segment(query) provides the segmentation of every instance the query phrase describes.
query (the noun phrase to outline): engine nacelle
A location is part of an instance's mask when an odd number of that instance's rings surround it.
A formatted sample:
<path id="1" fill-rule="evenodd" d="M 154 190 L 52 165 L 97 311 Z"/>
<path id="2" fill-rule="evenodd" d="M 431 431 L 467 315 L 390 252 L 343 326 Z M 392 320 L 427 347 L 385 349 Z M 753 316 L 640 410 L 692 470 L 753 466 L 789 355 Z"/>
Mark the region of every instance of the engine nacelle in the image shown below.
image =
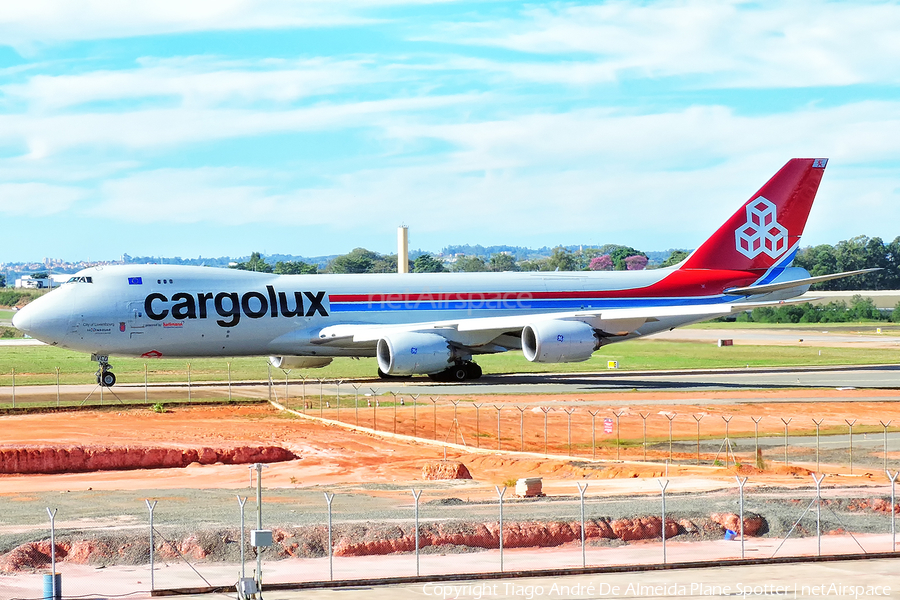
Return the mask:
<path id="1" fill-rule="evenodd" d="M 600 345 L 599 339 L 593 328 L 584 322 L 574 321 L 548 320 L 538 322 L 523 328 L 522 335 L 522 348 L 525 358 L 532 362 L 553 363 L 586 361 Z"/>
<path id="2" fill-rule="evenodd" d="M 273 367 L 286 370 L 308 368 L 321 368 L 330 364 L 333 359 L 328 357 L 292 356 L 269 356 L 269 362 Z"/>
<path id="3" fill-rule="evenodd" d="M 453 354 L 446 338 L 436 334 L 409 332 L 401 332 L 378 340 L 376 353 L 378 365 L 381 371 L 390 375 L 434 374 L 443 371 L 448 368 L 453 360 Z"/>

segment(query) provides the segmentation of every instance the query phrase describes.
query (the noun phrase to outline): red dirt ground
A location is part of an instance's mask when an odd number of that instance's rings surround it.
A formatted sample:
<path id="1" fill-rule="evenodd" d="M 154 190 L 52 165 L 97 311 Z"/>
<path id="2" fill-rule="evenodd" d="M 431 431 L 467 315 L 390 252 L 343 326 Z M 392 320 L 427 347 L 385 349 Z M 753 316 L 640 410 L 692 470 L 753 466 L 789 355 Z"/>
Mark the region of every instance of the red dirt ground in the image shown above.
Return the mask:
<path id="1" fill-rule="evenodd" d="M 299 486 L 339 483 L 420 480 L 424 463 L 445 458 L 444 449 L 431 444 L 411 443 L 283 415 L 266 404 L 245 406 L 203 406 L 172 408 L 162 415 L 146 409 L 77 411 L 4 416 L 1 447 L 85 445 L 191 448 L 278 445 L 296 453 L 300 460 L 270 465 L 267 474 L 268 486 Z M 792 418 L 790 434 L 814 431 L 813 418 L 825 420 L 823 427 L 842 427 L 846 431 L 845 419 L 856 419 L 855 431 L 865 424 L 880 427 L 879 420 L 899 419 L 896 391 L 850 390 L 816 390 L 779 392 L 629 393 L 620 395 L 628 408 L 620 408 L 620 437 L 638 445 L 619 451 L 622 460 L 641 460 L 642 414 L 647 415 L 648 439 L 668 440 L 669 422 L 663 413 L 678 413 L 671 424 L 675 439 L 694 441 L 698 425 L 691 415 L 702 415 L 701 435 L 713 437 L 724 436 L 725 424 L 721 416 L 732 416 L 730 434 L 754 432 L 751 416 L 761 417 L 760 434 L 784 434 L 782 419 Z M 502 450 L 520 450 L 520 413 L 514 405 L 530 403 L 524 414 L 526 451 L 544 453 L 544 414 L 534 403 L 553 408 L 547 419 L 549 452 L 566 455 L 568 449 L 567 408 L 572 409 L 572 455 L 591 458 L 591 410 L 596 411 L 597 458 L 615 458 L 615 433 L 603 434 L 603 418 L 612 417 L 612 409 L 586 405 L 585 400 L 616 401 L 609 393 L 598 396 L 548 396 L 492 397 L 481 407 L 477 425 L 473 405 L 463 396 L 455 414 L 460 429 L 453 427 L 454 409 L 448 400 L 440 401 L 437 410 L 437 438 L 479 447 L 496 449 L 497 412 L 493 405 L 501 406 Z M 119 489 L 237 487 L 248 485 L 247 466 L 215 464 L 198 468 L 100 472 L 54 475 L 0 476 L 0 493 L 69 489 Z M 473 453 L 448 448 L 446 458 L 464 462 L 476 480 L 498 485 L 521 476 L 538 476 L 558 480 L 662 475 L 660 464 L 614 464 L 602 470 L 581 468 L 564 459 L 549 460 L 537 456 Z M 416 432 L 425 439 L 435 436 L 434 410 L 430 402 L 416 407 Z M 408 404 L 397 409 L 397 434 L 413 435 L 413 407 Z M 393 406 L 376 408 L 378 429 L 394 432 Z M 778 468 L 766 475 L 777 480 L 807 473 L 802 467 Z M 671 467 L 668 475 L 712 475 L 709 468 Z M 372 408 L 359 409 L 359 426 L 372 427 Z M 340 412 L 343 420 L 355 423 L 354 410 L 345 408 Z M 647 454 L 649 459 L 666 460 L 668 451 Z M 722 468 L 720 475 L 730 479 L 734 474 Z M 690 453 L 675 456 L 686 460 L 695 457 Z M 746 403 L 718 404 L 724 399 Z"/>

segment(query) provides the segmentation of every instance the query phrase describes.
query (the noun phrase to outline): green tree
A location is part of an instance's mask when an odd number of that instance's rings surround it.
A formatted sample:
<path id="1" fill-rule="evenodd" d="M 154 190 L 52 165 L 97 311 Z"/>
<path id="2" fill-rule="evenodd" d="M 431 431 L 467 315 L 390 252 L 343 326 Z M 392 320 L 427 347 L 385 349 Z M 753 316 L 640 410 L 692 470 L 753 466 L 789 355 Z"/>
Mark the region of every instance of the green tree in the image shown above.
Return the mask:
<path id="1" fill-rule="evenodd" d="M 6 278 L 4 274 L 0 273 L 0 287 L 5 287 L 6 285 Z"/>
<path id="2" fill-rule="evenodd" d="M 609 248 L 608 253 L 615 266 L 615 270 L 626 270 L 627 268 L 626 258 L 633 256 L 642 256 L 647 258 L 646 254 L 631 247 L 616 245 L 606 245 L 602 248 Z"/>
<path id="3" fill-rule="evenodd" d="M 329 263 L 326 270 L 330 273 L 336 273 L 340 274 L 349 273 L 362 273 L 371 272 L 376 263 L 380 259 L 380 255 L 375 252 L 362 248 L 356 248 L 347 254 L 336 257 Z"/>
<path id="4" fill-rule="evenodd" d="M 538 271 L 548 270 L 550 269 L 546 268 L 547 263 L 547 259 L 540 259 L 536 260 L 525 260 L 518 264 L 520 271 L 529 272 L 534 272 Z"/>
<path id="5" fill-rule="evenodd" d="M 487 271 L 487 266 L 482 258 L 475 256 L 463 256 L 458 258 L 451 266 L 451 271 L 456 272 L 480 272 Z"/>
<path id="6" fill-rule="evenodd" d="M 895 306 L 891 314 L 891 321 L 895 323 L 900 323 L 900 301 Z"/>
<path id="7" fill-rule="evenodd" d="M 277 261 L 274 268 L 274 273 L 279 274 L 316 274 L 318 271 L 318 266 L 313 264 L 309 264 L 302 261 Z"/>
<path id="8" fill-rule="evenodd" d="M 558 246 L 552 250 L 551 256 L 547 260 L 547 270 L 554 271 L 573 271 L 578 269 L 578 260 L 575 255 L 562 246 Z"/>
<path id="9" fill-rule="evenodd" d="M 427 273 L 444 272 L 445 269 L 441 260 L 430 254 L 423 254 L 418 256 L 413 263 L 412 272 L 417 273 Z"/>
<path id="10" fill-rule="evenodd" d="M 231 266 L 233 269 L 261 272 L 266 273 L 271 273 L 273 270 L 272 266 L 266 263 L 259 252 L 253 252 L 247 262 L 241 262 Z"/>
<path id="11" fill-rule="evenodd" d="M 515 259 L 512 255 L 505 253 L 498 253 L 491 256 L 489 267 L 491 271 L 499 272 L 512 271 L 518 271 L 519 269 Z"/>
<path id="12" fill-rule="evenodd" d="M 663 268 L 676 265 L 686 259 L 689 254 L 688 252 L 680 250 L 673 250 L 667 259 L 661 263 L 660 268 Z"/>

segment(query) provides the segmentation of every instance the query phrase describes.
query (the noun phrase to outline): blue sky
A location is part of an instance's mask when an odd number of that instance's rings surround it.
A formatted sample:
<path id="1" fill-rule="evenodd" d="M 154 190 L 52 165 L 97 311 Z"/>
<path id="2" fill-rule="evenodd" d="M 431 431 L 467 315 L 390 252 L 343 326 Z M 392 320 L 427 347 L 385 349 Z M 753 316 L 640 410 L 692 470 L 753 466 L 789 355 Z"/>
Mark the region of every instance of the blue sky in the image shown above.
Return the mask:
<path id="1" fill-rule="evenodd" d="M 209 0 L 32 0 L 3 6 L 0 19 L 0 262 L 61 258 L 103 260 L 128 255 L 243 256 L 255 250 L 311 256 L 346 252 L 357 246 L 393 253 L 398 224 L 410 225 L 410 246 L 435 252 L 452 243 L 541 245 L 622 243 L 646 250 L 697 246 L 791 156 L 831 158 L 803 242 L 832 243 L 861 234 L 891 239 L 900 234 L 900 6 L 895 2 L 729 2 L 723 1 L 547 3 L 496 2 Z"/>

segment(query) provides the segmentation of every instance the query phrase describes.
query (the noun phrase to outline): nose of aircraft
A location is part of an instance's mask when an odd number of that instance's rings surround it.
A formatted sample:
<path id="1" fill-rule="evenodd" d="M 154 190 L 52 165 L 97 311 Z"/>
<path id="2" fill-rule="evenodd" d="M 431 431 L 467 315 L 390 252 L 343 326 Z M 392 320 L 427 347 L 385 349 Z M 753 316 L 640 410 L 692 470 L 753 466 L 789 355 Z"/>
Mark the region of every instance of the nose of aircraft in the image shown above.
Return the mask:
<path id="1" fill-rule="evenodd" d="M 31 325 L 31 311 L 26 307 L 18 310 L 14 315 L 12 319 L 12 323 L 14 327 L 23 332 L 30 335 Z"/>
<path id="2" fill-rule="evenodd" d="M 58 341 L 65 328 L 64 317 L 57 308 L 57 304 L 48 294 L 17 311 L 12 320 L 13 327 L 34 338 L 50 343 Z"/>

